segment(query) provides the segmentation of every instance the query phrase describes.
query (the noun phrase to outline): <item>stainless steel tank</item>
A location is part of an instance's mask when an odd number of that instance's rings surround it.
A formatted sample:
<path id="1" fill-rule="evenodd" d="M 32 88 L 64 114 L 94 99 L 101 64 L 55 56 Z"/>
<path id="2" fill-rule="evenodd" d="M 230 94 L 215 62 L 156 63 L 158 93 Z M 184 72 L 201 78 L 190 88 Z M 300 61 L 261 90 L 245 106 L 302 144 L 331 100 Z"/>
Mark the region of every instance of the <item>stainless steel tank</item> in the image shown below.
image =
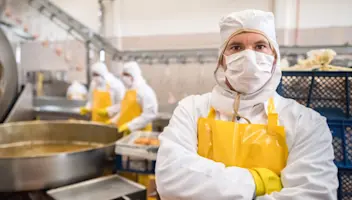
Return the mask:
<path id="1" fill-rule="evenodd" d="M 117 133 L 116 128 L 100 124 L 81 121 L 67 122 L 69 121 L 36 121 L 32 122 L 27 122 L 7 123 L 0 126 L 0 192 L 29 191 L 53 188 L 70 184 L 97 177 L 102 174 L 106 163 L 107 157 L 114 155 L 115 141 L 119 139 L 122 135 Z M 55 153 L 55 151 L 48 151 L 48 154 L 43 155 L 37 151 L 28 155 L 28 151 L 33 147 L 32 145 L 45 144 L 49 145 L 54 144 L 66 145 L 79 144 L 101 144 L 98 146 L 72 151 Z M 24 152 L 23 157 L 19 152 Z M 17 147 L 21 151 L 16 151 Z M 4 152 L 8 153 L 5 157 Z M 43 152 L 48 149 L 42 149 Z"/>
<path id="2" fill-rule="evenodd" d="M 17 94 L 18 84 L 18 78 L 17 67 L 15 57 L 11 46 L 6 36 L 0 27 L 0 122 L 4 121 L 5 116 L 9 110 Z"/>

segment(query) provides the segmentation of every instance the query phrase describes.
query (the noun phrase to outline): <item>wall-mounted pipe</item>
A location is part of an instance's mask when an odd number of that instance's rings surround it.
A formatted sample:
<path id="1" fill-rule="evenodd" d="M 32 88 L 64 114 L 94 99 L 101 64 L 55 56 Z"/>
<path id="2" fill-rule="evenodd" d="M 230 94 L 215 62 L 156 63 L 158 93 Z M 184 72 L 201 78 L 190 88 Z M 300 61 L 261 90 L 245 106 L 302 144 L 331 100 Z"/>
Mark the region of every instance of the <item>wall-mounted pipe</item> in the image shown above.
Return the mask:
<path id="1" fill-rule="evenodd" d="M 101 36 L 105 36 L 105 10 L 103 0 L 98 0 L 99 8 L 98 14 L 99 20 L 99 33 Z"/>
<path id="2" fill-rule="evenodd" d="M 300 25 L 300 0 L 296 0 L 296 23 L 295 32 L 294 45 L 298 46 L 299 33 Z"/>
<path id="3" fill-rule="evenodd" d="M 269 0 L 269 8 L 270 6 L 272 13 L 273 11 L 273 13 L 275 17 L 277 13 L 276 8 L 277 4 L 276 6 L 276 0 L 272 0 L 271 3 Z"/>
<path id="4" fill-rule="evenodd" d="M 2 16 L 4 11 L 6 10 L 7 4 L 7 0 L 0 0 L 0 16 Z"/>

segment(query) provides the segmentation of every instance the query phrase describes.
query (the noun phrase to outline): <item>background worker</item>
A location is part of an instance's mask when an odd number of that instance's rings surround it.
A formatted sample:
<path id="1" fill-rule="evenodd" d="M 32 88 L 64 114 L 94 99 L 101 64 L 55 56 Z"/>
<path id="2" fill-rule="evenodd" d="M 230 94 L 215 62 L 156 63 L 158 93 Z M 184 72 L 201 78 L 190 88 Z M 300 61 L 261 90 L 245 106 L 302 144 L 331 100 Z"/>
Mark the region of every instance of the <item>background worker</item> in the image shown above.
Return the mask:
<path id="1" fill-rule="evenodd" d="M 92 114 L 92 121 L 101 122 L 105 122 L 110 119 L 106 116 L 102 116 L 98 114 L 100 110 L 108 108 L 118 103 L 123 99 L 125 92 L 125 88 L 122 82 L 111 73 L 108 70 L 105 64 L 101 62 L 98 62 L 92 65 L 92 80 L 89 87 L 88 100 L 86 106 L 80 109 L 80 113 L 83 115 L 88 114 L 90 111 Z"/>
<path id="2" fill-rule="evenodd" d="M 109 110 L 108 108 L 106 112 L 101 112 L 103 117 L 107 113 L 115 113 L 114 117 L 112 117 L 109 123 L 117 124 L 119 131 L 127 134 L 137 130 L 152 131 L 152 121 L 157 117 L 158 109 L 158 105 L 156 96 L 154 91 L 146 82 L 142 75 L 142 73 L 138 63 L 134 62 L 125 63 L 123 67 L 122 80 L 127 90 L 123 99 L 117 106 L 114 106 L 114 110 Z"/>

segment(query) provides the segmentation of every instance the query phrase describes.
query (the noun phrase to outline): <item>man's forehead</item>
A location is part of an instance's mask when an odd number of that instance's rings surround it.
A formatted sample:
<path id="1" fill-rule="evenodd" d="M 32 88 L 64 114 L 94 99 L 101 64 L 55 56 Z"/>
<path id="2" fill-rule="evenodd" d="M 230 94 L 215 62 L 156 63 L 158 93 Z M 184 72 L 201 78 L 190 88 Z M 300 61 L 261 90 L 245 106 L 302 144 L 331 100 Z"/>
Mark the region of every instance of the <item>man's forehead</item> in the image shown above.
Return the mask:
<path id="1" fill-rule="evenodd" d="M 234 43 L 261 43 L 269 43 L 268 39 L 266 37 L 259 33 L 248 32 L 245 32 L 235 35 L 230 39 L 229 44 Z"/>

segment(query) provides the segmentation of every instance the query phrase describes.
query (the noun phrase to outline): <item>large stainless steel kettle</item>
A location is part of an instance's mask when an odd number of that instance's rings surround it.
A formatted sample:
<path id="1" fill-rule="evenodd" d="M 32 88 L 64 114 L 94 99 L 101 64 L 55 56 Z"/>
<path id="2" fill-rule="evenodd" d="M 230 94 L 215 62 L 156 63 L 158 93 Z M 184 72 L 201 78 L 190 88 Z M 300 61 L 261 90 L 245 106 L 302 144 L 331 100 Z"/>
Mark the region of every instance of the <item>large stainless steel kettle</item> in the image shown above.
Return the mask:
<path id="1" fill-rule="evenodd" d="M 3 121 L 13 102 L 15 98 L 17 93 L 18 83 L 18 78 L 17 67 L 15 57 L 10 43 L 7 38 L 2 29 L 0 29 L 0 122 Z"/>
<path id="2" fill-rule="evenodd" d="M 117 133 L 117 128 L 101 124 L 82 121 L 33 121 L 31 122 L 25 122 L 7 123 L 0 125 L 0 192 L 31 191 L 58 187 L 94 178 L 102 174 L 105 168 L 106 161 L 109 157 L 114 155 L 115 143 L 122 135 Z M 78 144 L 88 144 L 100 144 L 96 147 L 86 148 L 69 152 L 57 152 L 51 151 L 44 155 L 46 147 L 39 151 L 31 151 L 32 147 L 44 144 L 50 145 L 55 144 L 65 145 Z M 19 155 L 12 157 L 8 154 L 24 152 L 23 156 Z M 28 152 L 22 151 L 23 148 L 27 148 L 31 155 L 27 155 Z M 8 151 L 10 147 L 13 151 Z M 6 151 L 7 156 L 3 156 Z"/>

